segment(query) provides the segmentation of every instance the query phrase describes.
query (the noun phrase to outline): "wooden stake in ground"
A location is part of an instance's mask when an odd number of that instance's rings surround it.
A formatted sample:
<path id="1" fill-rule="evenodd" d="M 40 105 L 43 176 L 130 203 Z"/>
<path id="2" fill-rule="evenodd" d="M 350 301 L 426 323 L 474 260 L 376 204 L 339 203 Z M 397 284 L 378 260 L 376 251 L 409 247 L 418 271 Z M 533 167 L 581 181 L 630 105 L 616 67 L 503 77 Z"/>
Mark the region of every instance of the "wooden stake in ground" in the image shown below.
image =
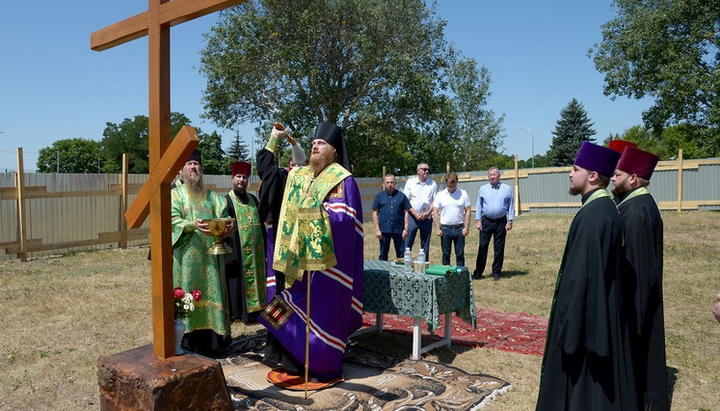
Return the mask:
<path id="1" fill-rule="evenodd" d="M 101 51 L 148 35 L 149 49 L 149 166 L 152 171 L 164 157 L 170 144 L 170 27 L 248 1 L 242 0 L 148 0 L 148 10 L 95 32 L 91 36 L 91 49 Z M 179 169 L 174 170 L 166 169 L 161 173 L 159 182 L 155 182 L 152 198 L 149 202 L 149 212 L 151 217 L 152 281 L 153 341 L 155 355 L 161 358 L 174 356 L 173 300 L 170 201 L 170 182 L 165 180 L 168 174 L 175 175 Z M 166 160 L 173 164 L 186 158 L 178 158 L 193 143 L 189 143 Z M 141 225 L 145 218 L 140 215 L 134 223 Z"/>

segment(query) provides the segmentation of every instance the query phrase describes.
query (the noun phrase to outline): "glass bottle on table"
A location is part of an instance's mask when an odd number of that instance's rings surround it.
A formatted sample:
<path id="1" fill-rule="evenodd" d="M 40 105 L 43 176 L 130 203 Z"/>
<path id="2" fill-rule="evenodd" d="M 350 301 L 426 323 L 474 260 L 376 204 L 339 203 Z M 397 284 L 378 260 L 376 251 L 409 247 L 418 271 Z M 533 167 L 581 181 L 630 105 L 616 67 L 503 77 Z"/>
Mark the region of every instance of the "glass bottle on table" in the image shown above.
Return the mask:
<path id="1" fill-rule="evenodd" d="M 420 248 L 417 259 L 419 270 L 418 269 L 418 274 L 425 274 L 425 257 L 426 257 L 423 249 L 421 248 Z"/>
<path id="2" fill-rule="evenodd" d="M 406 248 L 404 255 L 404 272 L 407 274 L 411 274 L 413 273 L 412 260 L 412 253 L 410 248 Z"/>

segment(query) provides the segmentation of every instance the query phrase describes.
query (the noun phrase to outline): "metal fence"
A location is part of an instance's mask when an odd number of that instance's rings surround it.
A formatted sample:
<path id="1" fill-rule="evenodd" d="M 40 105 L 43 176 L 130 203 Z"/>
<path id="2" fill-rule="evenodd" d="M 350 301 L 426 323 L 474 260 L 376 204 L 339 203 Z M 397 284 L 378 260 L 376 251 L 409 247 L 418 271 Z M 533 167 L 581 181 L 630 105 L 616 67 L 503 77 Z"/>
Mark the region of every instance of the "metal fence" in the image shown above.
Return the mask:
<path id="1" fill-rule="evenodd" d="M 17 258 L 22 252 L 20 239 L 24 221 L 25 252 L 33 257 L 62 253 L 149 243 L 149 220 L 141 228 L 128 231 L 127 241 L 123 243 L 123 216 L 124 212 L 120 174 L 50 174 L 24 173 L 24 219 L 19 208 L 17 173 L 0 173 L 0 260 Z M 701 160 L 673 161 L 660 162 L 653 176 L 650 190 L 662 210 L 720 210 L 720 159 Z M 556 212 L 573 213 L 580 207 L 580 198 L 568 195 L 570 167 L 511 170 L 502 170 L 501 181 L 515 187 L 519 213 Z M 370 221 L 373 198 L 382 190 L 382 177 L 356 179 L 362 194 L 363 221 Z M 486 171 L 459 173 L 460 179 L 458 187 L 468 192 L 474 209 L 479 187 L 487 182 Z M 230 176 L 205 176 L 206 184 L 222 194 L 228 192 L 232 185 Z M 147 179 L 148 175 L 128 175 L 128 205 L 134 199 L 140 187 Z M 260 183 L 256 175 L 250 179 L 250 191 L 256 193 Z M 438 183 L 438 190 L 444 189 L 443 175 L 431 175 Z M 409 176 L 398 176 L 398 189 L 402 189 Z"/>

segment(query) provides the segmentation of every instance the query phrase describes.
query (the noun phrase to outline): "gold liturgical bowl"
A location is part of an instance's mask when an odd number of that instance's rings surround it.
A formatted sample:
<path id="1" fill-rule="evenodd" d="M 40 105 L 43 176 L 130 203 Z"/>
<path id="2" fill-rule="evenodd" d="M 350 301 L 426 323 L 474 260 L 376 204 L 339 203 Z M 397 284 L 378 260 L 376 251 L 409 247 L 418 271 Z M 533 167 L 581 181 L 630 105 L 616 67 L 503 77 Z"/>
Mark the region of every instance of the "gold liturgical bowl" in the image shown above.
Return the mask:
<path id="1" fill-rule="evenodd" d="M 215 238 L 215 241 L 208 250 L 206 254 L 215 255 L 223 255 L 230 254 L 234 251 L 228 245 L 223 242 L 220 238 L 225 232 L 228 226 L 229 226 L 235 222 L 235 218 L 216 218 L 214 219 L 206 219 L 202 221 L 208 224 L 207 228 Z"/>

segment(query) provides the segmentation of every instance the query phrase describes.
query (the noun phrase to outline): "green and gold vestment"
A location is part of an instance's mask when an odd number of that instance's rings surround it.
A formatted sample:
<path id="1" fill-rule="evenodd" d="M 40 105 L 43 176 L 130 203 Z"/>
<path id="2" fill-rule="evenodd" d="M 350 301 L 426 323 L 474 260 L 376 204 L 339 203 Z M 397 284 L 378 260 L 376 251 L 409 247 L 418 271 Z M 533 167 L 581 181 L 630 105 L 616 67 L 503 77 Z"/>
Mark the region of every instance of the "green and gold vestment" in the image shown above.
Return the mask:
<path id="1" fill-rule="evenodd" d="M 203 199 L 191 198 L 186 184 L 172 190 L 171 207 L 173 253 L 173 287 L 182 287 L 187 293 L 199 288 L 203 298 L 195 303 L 195 310 L 184 320 L 188 333 L 197 330 L 211 330 L 222 337 L 231 335 L 230 317 L 227 306 L 227 292 L 223 256 L 208 255 L 207 251 L 215 239 L 211 236 L 207 236 L 196 230 L 195 219 L 205 219 L 227 217 L 226 201 L 223 197 L 208 189 Z"/>

